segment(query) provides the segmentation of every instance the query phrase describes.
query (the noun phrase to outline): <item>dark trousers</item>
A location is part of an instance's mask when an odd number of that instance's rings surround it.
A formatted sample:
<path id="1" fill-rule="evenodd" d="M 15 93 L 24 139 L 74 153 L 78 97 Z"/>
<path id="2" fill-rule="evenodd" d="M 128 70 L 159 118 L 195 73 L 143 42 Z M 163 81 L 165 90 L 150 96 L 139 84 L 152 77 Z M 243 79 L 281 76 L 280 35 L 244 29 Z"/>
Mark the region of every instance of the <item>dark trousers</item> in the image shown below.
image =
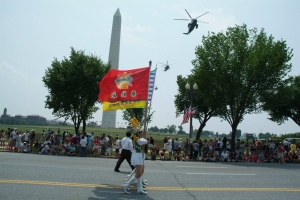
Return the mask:
<path id="1" fill-rule="evenodd" d="M 86 147 L 81 147 L 80 154 L 81 157 L 86 157 Z"/>
<path id="2" fill-rule="evenodd" d="M 135 167 L 131 165 L 131 154 L 132 154 L 130 150 L 122 149 L 120 157 L 118 161 L 117 162 L 116 167 L 115 165 L 115 170 L 119 170 L 120 167 L 123 161 L 126 159 L 132 170 L 135 168 Z"/>

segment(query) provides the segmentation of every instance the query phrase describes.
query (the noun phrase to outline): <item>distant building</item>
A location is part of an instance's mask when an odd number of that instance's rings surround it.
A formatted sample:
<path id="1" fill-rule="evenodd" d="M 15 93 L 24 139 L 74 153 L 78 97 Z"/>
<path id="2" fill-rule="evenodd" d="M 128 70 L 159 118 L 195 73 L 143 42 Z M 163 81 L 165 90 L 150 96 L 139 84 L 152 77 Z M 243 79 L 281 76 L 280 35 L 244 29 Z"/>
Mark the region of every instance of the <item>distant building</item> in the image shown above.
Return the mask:
<path id="1" fill-rule="evenodd" d="M 7 108 L 5 108 L 3 114 L 1 115 L 1 119 L 11 119 L 22 120 L 26 120 L 30 122 L 47 122 L 47 119 L 44 117 L 37 115 L 33 115 L 23 116 L 21 115 L 11 116 L 7 114 Z"/>

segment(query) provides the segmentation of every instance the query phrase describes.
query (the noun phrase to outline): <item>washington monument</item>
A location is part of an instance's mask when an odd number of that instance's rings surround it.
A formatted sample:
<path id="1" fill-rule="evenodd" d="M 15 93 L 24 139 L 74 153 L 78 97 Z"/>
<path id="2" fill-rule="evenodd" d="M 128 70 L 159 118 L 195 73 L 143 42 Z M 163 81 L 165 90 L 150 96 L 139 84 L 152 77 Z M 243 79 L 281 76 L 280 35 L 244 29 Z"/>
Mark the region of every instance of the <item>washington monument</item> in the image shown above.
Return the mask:
<path id="1" fill-rule="evenodd" d="M 121 27 L 121 16 L 120 12 L 118 8 L 113 17 L 113 21 L 112 28 L 110 44 L 109 55 L 108 62 L 112 63 L 111 64 L 111 68 L 114 69 L 119 69 L 119 57 L 120 47 Z M 107 112 L 103 112 L 102 119 L 102 127 L 105 128 L 115 128 L 116 126 L 116 111 L 105 111 Z"/>

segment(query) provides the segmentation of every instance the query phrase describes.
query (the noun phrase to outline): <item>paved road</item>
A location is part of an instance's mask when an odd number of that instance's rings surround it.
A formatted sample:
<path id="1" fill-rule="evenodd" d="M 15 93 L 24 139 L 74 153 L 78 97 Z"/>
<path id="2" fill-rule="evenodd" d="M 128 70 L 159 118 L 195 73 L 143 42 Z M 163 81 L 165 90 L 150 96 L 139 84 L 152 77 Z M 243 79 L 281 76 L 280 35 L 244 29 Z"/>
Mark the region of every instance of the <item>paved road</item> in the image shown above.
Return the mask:
<path id="1" fill-rule="evenodd" d="M 0 152 L 0 199 L 52 199 L 87 199 L 91 200 L 102 199 L 168 199 L 175 200 L 180 199 L 184 200 L 207 199 L 270 199 L 274 200 L 281 199 L 298 199 L 300 195 L 300 164 L 289 164 L 285 165 L 277 164 L 247 163 L 214 163 L 192 162 L 162 161 L 146 161 L 146 169 L 145 178 L 149 183 L 147 195 L 136 194 L 136 189 L 132 187 L 130 196 L 122 191 L 121 185 L 126 175 L 130 173 L 130 169 L 125 160 L 120 169 L 121 173 L 114 172 L 113 169 L 117 160 L 113 159 L 97 158 L 88 158 L 44 155 Z"/>

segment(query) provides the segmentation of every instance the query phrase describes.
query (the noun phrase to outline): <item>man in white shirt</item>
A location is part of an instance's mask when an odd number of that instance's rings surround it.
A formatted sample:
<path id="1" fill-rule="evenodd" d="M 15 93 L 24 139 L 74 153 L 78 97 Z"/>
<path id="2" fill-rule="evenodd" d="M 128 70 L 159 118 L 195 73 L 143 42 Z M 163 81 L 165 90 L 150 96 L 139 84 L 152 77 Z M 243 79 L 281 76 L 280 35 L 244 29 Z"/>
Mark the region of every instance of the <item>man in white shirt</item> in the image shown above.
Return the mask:
<path id="1" fill-rule="evenodd" d="M 81 145 L 80 153 L 81 157 L 86 157 L 86 153 L 87 141 L 85 138 L 85 136 L 82 136 L 81 140 L 80 141 L 80 147 Z"/>
<path id="2" fill-rule="evenodd" d="M 229 155 L 227 151 L 225 150 L 227 149 L 224 149 L 221 154 L 221 161 L 224 162 L 228 162 L 229 159 Z"/>
<path id="3" fill-rule="evenodd" d="M 122 139 L 121 144 L 121 154 L 119 159 L 116 164 L 114 171 L 116 172 L 120 172 L 119 168 L 124 160 L 125 158 L 133 171 L 135 167 L 131 165 L 131 155 L 133 150 L 133 146 L 131 138 L 130 140 L 131 132 L 129 131 L 126 132 L 126 137 Z"/>
<path id="4" fill-rule="evenodd" d="M 116 143 L 115 141 L 116 147 L 115 145 L 116 153 L 117 158 L 119 158 L 120 157 L 119 150 L 121 146 L 121 141 L 117 135 L 116 139 Z"/>
<path id="5" fill-rule="evenodd" d="M 169 155 L 168 159 L 171 160 L 172 154 L 172 138 L 171 140 L 169 136 L 166 138 L 168 138 L 167 147 L 168 153 L 169 151 Z"/>
<path id="6" fill-rule="evenodd" d="M 22 134 L 22 138 L 23 137 L 25 142 L 28 144 L 29 144 L 29 135 L 30 135 L 28 130 L 26 130 L 26 132 Z"/>

